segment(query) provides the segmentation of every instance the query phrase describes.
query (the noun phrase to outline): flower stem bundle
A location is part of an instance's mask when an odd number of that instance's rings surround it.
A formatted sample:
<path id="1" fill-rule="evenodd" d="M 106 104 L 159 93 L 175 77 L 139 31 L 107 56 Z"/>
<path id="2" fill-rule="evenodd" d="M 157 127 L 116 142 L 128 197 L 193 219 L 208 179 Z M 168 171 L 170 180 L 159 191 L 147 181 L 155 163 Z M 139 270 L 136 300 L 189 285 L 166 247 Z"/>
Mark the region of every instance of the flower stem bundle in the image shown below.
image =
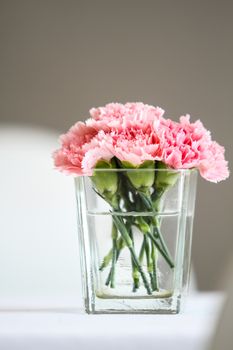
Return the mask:
<path id="1" fill-rule="evenodd" d="M 156 169 L 161 169 L 160 162 L 151 161 L 141 165 L 135 173 L 135 167 L 130 168 L 130 164 L 127 164 L 128 171 L 118 171 L 126 168 L 124 163 L 121 168 L 121 162 L 114 159 L 108 165 L 106 161 L 104 168 L 102 163 L 102 170 L 98 172 L 98 166 L 91 177 L 96 193 L 111 206 L 112 221 L 112 247 L 101 263 L 99 269 L 102 271 L 110 265 L 110 270 L 105 285 L 115 289 L 115 281 L 117 265 L 118 260 L 123 249 L 128 249 L 131 257 L 132 279 L 132 289 L 135 293 L 142 283 L 149 295 L 156 291 L 159 291 L 159 276 L 157 264 L 160 255 L 172 270 L 175 265 L 164 238 L 161 234 L 158 207 L 159 209 L 163 197 L 162 195 L 168 188 L 176 183 L 177 176 L 176 172 L 172 171 L 164 170 L 164 176 L 160 176 L 160 181 L 157 177 Z M 140 233 L 142 242 L 140 252 L 136 253 L 134 242 L 134 232 L 136 228 Z M 167 178 L 173 178 L 173 181 L 168 183 Z M 108 173 L 104 171 L 105 168 L 112 170 Z M 116 190 L 110 193 L 109 188 Z M 113 168 L 116 164 L 119 168 Z"/>

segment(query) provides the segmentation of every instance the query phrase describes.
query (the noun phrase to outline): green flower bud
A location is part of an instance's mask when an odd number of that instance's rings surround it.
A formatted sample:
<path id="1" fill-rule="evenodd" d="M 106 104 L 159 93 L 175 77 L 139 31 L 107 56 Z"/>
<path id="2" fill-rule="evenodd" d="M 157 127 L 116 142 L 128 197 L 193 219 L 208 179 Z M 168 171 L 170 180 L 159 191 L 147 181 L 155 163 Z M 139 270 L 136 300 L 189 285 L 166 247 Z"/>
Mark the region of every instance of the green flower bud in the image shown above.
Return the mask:
<path id="1" fill-rule="evenodd" d="M 127 175 L 130 180 L 130 181 L 135 188 L 143 192 L 145 192 L 153 185 L 155 176 L 154 169 L 154 161 L 148 160 L 149 161 L 144 161 L 141 165 L 137 166 L 134 165 L 129 162 L 125 161 L 121 162 L 123 168 L 128 169 L 135 169 L 135 171 L 129 171 L 128 170 Z M 146 169 L 143 172 L 142 169 Z M 139 169 L 139 171 L 136 170 Z"/>
<path id="2" fill-rule="evenodd" d="M 118 179 L 117 172 L 116 172 L 110 169 L 115 169 L 116 167 L 115 161 L 112 159 L 109 163 L 109 161 L 102 160 L 98 161 L 95 167 L 95 169 L 91 178 L 97 191 L 101 195 L 110 202 L 116 204 L 116 195 L 118 187 Z M 102 171 L 102 169 L 105 169 L 108 171 Z M 101 169 L 101 171 L 98 171 L 98 169 Z"/>
<path id="3" fill-rule="evenodd" d="M 153 205 L 154 210 L 156 211 L 160 211 L 161 209 L 162 203 L 162 199 L 161 201 L 163 195 L 169 187 L 172 187 L 176 182 L 178 178 L 178 172 L 176 172 L 172 170 L 164 163 L 160 161 L 157 161 L 155 166 L 157 171 L 156 170 L 155 181 L 154 186 L 155 190 L 151 197 Z"/>
<path id="4" fill-rule="evenodd" d="M 166 190 L 168 187 L 172 187 L 176 182 L 178 178 L 178 173 L 170 169 L 165 163 L 158 161 L 156 163 L 156 169 L 160 170 L 156 173 L 155 184 L 156 188 L 162 189 Z"/>

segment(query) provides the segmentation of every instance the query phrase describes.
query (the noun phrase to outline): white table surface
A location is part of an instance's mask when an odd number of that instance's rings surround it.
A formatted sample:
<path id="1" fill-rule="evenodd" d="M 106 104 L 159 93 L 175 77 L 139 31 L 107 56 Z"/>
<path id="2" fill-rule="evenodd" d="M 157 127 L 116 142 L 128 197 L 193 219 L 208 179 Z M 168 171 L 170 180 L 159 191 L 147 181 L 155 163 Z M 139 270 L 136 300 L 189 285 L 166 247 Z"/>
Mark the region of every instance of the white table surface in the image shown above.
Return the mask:
<path id="1" fill-rule="evenodd" d="M 205 350 L 214 332 L 223 301 L 223 295 L 215 293 L 196 293 L 189 297 L 184 314 L 175 315 L 86 315 L 77 304 L 72 308 L 72 301 L 62 304 L 54 304 L 52 308 L 43 309 L 41 305 L 38 309 L 33 309 L 33 305 L 26 311 L 22 309 L 14 310 L 1 310 L 0 315 L 0 350 L 7 350 L 80 350 L 106 350 L 125 349 L 130 350 L 149 349 L 170 350 Z"/>

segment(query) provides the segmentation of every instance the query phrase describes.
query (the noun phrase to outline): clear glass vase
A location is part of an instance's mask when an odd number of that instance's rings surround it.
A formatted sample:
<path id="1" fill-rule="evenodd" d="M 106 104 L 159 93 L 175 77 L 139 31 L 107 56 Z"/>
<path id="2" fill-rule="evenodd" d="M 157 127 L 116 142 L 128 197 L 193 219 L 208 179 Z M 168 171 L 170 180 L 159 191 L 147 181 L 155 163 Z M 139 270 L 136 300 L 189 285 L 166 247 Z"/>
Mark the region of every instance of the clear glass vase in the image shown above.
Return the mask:
<path id="1" fill-rule="evenodd" d="M 81 262 L 83 293 L 86 313 L 146 313 L 171 314 L 180 312 L 182 302 L 187 292 L 189 279 L 192 235 L 192 229 L 194 213 L 197 175 L 197 170 L 135 169 L 96 169 L 94 177 L 76 177 L 75 182 L 78 213 L 78 232 Z"/>

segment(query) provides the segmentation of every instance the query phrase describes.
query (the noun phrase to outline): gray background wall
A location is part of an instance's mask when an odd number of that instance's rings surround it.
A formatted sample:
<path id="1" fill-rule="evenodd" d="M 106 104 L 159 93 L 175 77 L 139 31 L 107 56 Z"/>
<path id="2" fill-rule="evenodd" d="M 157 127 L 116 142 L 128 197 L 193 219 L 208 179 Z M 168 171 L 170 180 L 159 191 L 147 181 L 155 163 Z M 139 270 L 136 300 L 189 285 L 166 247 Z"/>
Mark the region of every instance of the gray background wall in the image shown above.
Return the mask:
<path id="1" fill-rule="evenodd" d="M 58 134 L 69 128 L 72 123 L 87 116 L 90 107 L 102 105 L 111 101 L 138 101 L 161 106 L 166 110 L 167 116 L 177 119 L 179 115 L 189 112 L 193 116 L 193 120 L 200 118 L 218 142 L 225 145 L 227 158 L 232 165 L 233 158 L 232 143 L 233 121 L 232 109 L 233 89 L 233 2 L 224 0 L 190 1 L 145 0 L 135 1 L 45 0 L 0 0 L 0 123 L 4 124 L 8 123 L 44 127 L 55 130 Z M 198 189 L 193 247 L 194 266 L 197 273 L 199 286 L 204 289 L 216 288 L 220 286 L 227 262 L 232 254 L 233 243 L 232 220 L 232 195 L 233 181 L 232 176 L 228 181 L 215 185 L 200 179 Z"/>

